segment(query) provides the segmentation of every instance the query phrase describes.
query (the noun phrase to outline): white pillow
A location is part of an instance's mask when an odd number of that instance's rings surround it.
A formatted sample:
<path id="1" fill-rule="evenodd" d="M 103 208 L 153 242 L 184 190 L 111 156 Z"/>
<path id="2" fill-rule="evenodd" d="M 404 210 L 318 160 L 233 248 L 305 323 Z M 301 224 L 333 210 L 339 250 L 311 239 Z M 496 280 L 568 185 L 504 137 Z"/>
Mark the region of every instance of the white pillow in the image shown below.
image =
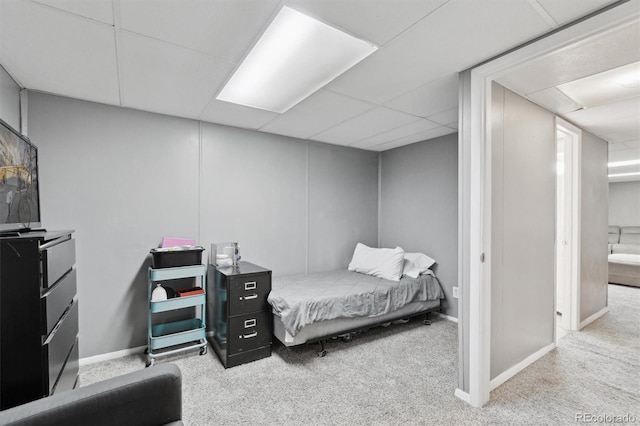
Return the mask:
<path id="1" fill-rule="evenodd" d="M 429 269 L 436 261 L 425 254 L 421 253 L 404 253 L 404 258 L 403 275 L 408 276 L 413 278 L 417 278 L 420 274 L 428 271 Z"/>
<path id="2" fill-rule="evenodd" d="M 348 270 L 363 273 L 393 281 L 399 281 L 402 275 L 404 259 L 404 250 L 398 246 L 394 249 L 386 248 L 379 249 L 369 247 L 359 242 L 356 246 L 351 262 L 348 267 Z"/>

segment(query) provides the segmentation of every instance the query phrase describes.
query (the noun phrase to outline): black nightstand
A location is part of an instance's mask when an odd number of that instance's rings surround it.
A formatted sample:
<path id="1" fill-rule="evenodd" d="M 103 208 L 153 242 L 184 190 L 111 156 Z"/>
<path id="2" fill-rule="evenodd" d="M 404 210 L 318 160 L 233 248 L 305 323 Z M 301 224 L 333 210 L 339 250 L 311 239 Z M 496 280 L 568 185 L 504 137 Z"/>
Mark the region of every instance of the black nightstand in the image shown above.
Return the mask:
<path id="1" fill-rule="evenodd" d="M 248 262 L 240 261 L 237 266 L 221 267 L 209 266 L 209 283 L 214 282 L 214 293 L 208 302 L 213 304 L 212 317 L 209 323 L 214 327 L 214 333 L 208 339 L 225 368 L 231 367 L 271 356 L 272 316 L 270 306 L 266 300 L 271 289 L 271 271 Z"/>

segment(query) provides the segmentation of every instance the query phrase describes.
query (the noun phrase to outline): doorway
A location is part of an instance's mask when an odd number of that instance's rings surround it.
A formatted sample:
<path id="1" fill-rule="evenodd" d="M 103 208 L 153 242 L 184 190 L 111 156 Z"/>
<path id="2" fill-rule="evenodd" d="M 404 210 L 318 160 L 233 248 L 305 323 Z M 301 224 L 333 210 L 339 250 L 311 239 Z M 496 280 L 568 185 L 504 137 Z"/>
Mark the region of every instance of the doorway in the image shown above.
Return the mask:
<path id="1" fill-rule="evenodd" d="M 512 72 L 528 67 L 533 60 L 543 62 L 551 59 L 552 54 L 565 55 L 573 48 L 588 46 L 590 41 L 602 35 L 612 34 L 613 30 L 631 25 L 640 17 L 636 2 L 619 2 L 613 7 L 522 47 L 460 73 L 459 164 L 460 207 L 459 230 L 459 275 L 463 306 L 459 317 L 461 358 L 460 363 L 462 370 L 459 380 L 460 387 L 456 394 L 475 406 L 483 406 L 489 399 L 491 388 L 491 332 L 497 325 L 492 323 L 492 289 L 491 262 L 492 257 L 491 224 L 492 218 L 491 157 L 492 139 L 491 130 L 492 83 L 501 79 Z M 520 363 L 508 372 L 513 376 L 543 355 L 547 347 L 530 354 Z M 536 74 L 526 81 L 549 76 L 552 67 L 547 66 L 542 73 Z M 583 70 L 595 64 L 586 61 L 591 55 L 581 55 L 583 66 L 574 69 Z M 577 318 L 583 306 L 574 303 L 571 308 Z M 555 298 L 555 287 L 549 288 L 549 298 Z M 569 299 L 578 300 L 577 288 Z M 550 92 L 557 95 L 557 90 L 551 90 L 553 85 L 546 85 Z M 554 340 L 555 330 L 548 330 Z M 555 137 L 552 126 L 549 138 Z M 555 318 L 555 312 L 551 308 L 549 314 Z M 573 277 L 574 283 L 581 277 Z M 601 315 L 604 309 L 593 315 Z M 567 70 L 562 65 L 558 70 Z M 609 53 L 619 51 L 612 48 Z M 575 328 L 579 329 L 579 324 L 574 323 Z M 573 223 L 576 228 L 581 223 Z M 574 251 L 576 257 L 581 254 Z"/>
<path id="2" fill-rule="evenodd" d="M 555 274 L 556 290 L 556 317 L 555 338 L 556 342 L 570 330 L 578 330 L 579 324 L 578 314 L 580 269 L 579 264 L 579 240 L 580 236 L 579 227 L 580 222 L 579 205 L 580 183 L 579 168 L 581 130 L 562 119 L 556 118 L 556 142 L 557 162 L 556 185 L 556 270 Z"/>

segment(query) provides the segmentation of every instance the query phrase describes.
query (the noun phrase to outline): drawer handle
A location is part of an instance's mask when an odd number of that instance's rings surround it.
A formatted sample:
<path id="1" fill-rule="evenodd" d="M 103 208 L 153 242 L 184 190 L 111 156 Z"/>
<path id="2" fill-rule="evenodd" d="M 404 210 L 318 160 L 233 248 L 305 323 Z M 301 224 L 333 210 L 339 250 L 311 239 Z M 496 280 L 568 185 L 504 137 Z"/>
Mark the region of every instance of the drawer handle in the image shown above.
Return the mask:
<path id="1" fill-rule="evenodd" d="M 256 299 L 258 298 L 258 294 L 255 294 L 254 292 L 254 294 L 243 297 L 239 297 L 239 300 L 251 300 Z"/>
<path id="2" fill-rule="evenodd" d="M 239 337 L 246 339 L 256 337 L 258 335 L 257 331 L 255 331 L 253 332 L 248 334 L 244 334 L 241 336 Z"/>
<path id="3" fill-rule="evenodd" d="M 244 328 L 248 328 L 255 327 L 256 323 L 256 319 L 249 319 L 244 321 Z"/>
<path id="4" fill-rule="evenodd" d="M 252 290 L 256 289 L 257 285 L 255 281 L 251 282 L 246 282 L 244 285 L 245 292 L 247 290 Z"/>

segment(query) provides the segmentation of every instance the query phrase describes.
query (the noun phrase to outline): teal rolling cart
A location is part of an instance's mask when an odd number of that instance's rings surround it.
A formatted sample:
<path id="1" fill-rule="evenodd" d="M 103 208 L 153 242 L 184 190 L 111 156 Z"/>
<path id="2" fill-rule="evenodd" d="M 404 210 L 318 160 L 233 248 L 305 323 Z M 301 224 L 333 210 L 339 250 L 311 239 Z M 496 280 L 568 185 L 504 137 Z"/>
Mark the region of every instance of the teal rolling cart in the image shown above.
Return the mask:
<path id="1" fill-rule="evenodd" d="M 186 266 L 163 268 L 149 268 L 148 289 L 149 310 L 148 315 L 148 330 L 147 367 L 153 365 L 156 358 L 199 348 L 201 356 L 207 353 L 206 326 L 206 265 L 191 265 Z M 151 297 L 155 285 L 160 282 L 170 284 L 170 280 L 175 280 L 193 277 L 199 280 L 203 293 L 170 298 L 162 301 L 152 301 Z M 164 323 L 154 324 L 154 314 L 185 308 L 195 307 L 193 318 Z"/>

